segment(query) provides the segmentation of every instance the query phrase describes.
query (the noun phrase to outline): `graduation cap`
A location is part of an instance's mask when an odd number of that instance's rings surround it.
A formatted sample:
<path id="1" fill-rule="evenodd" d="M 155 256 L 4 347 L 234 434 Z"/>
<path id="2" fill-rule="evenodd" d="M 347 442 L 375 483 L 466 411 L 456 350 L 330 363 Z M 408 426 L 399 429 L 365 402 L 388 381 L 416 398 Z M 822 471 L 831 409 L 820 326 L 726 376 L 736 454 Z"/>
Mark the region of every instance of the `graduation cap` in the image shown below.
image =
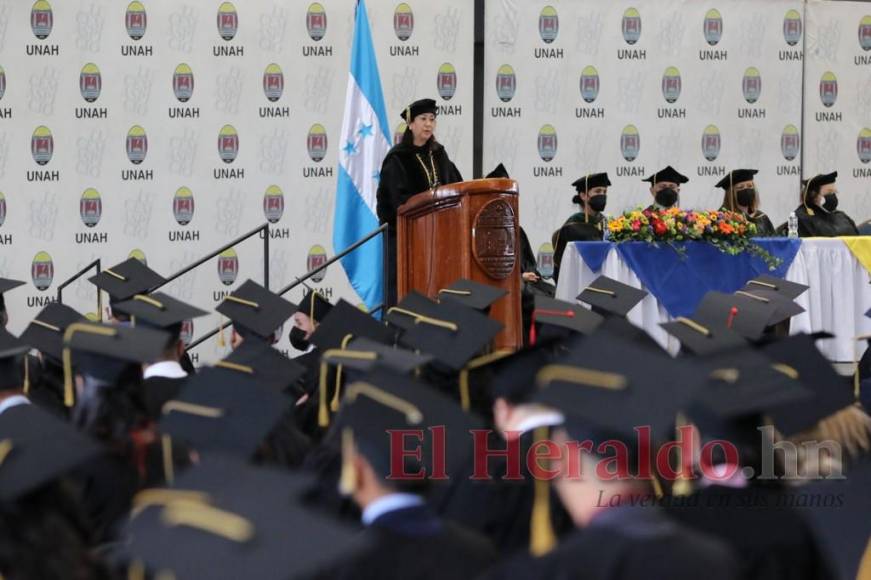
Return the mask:
<path id="1" fill-rule="evenodd" d="M 87 436 L 81 433 L 67 422 L 34 405 L 25 404 L 15 406 L 0 414 L 0 502 L 10 502 L 48 483 L 102 453 L 101 446 Z"/>
<path id="2" fill-rule="evenodd" d="M 157 292 L 149 295 L 137 294 L 130 299 L 113 305 L 113 311 L 118 311 L 135 318 L 137 323 L 143 323 L 150 327 L 168 329 L 180 324 L 186 320 L 204 316 L 207 312 L 172 297 L 164 293 Z"/>
<path id="3" fill-rule="evenodd" d="M 215 363 L 214 367 L 204 370 L 218 380 L 225 376 L 228 380 L 249 380 L 271 388 L 276 391 L 292 395 L 295 399 L 304 394 L 293 387 L 296 383 L 307 371 L 306 367 L 283 354 L 272 346 L 261 341 L 244 341 L 225 358 Z"/>
<path id="4" fill-rule="evenodd" d="M 767 326 L 773 326 L 789 319 L 806 311 L 803 307 L 784 295 L 777 292 L 759 287 L 759 289 L 749 288 L 745 290 L 740 290 L 735 292 L 736 295 L 754 299 L 760 302 L 770 305 L 772 310 L 770 317 L 767 322 Z"/>
<path id="5" fill-rule="evenodd" d="M 806 193 L 812 190 L 818 190 L 822 187 L 831 183 L 835 183 L 839 173 L 836 171 L 826 174 L 818 174 L 810 178 L 804 182 L 805 190 Z"/>
<path id="6" fill-rule="evenodd" d="M 133 516 L 125 528 L 119 556 L 128 563 L 128 577 L 144 577 L 147 570 L 157 579 L 164 574 L 177 580 L 258 578 L 264 580 L 283 580 L 311 574 L 322 568 L 355 555 L 369 544 L 357 531 L 302 506 L 297 497 L 297 491 L 307 483 L 306 478 L 290 472 L 251 466 L 240 460 L 213 455 L 203 458 L 199 464 L 180 475 L 172 489 L 146 489 L 135 496 Z"/>
<path id="7" fill-rule="evenodd" d="M 401 116 L 406 123 L 411 123 L 416 116 L 428 113 L 437 114 L 436 100 L 425 98 L 415 101 L 406 107 L 401 114 Z"/>
<path id="8" fill-rule="evenodd" d="M 450 285 L 446 288 L 440 289 L 438 293 L 439 301 L 454 301 L 474 309 L 482 311 L 488 310 L 491 305 L 504 296 L 509 293 L 504 289 L 461 278 Z"/>
<path id="9" fill-rule="evenodd" d="M 52 302 L 45 306 L 35 318 L 29 324 L 19 338 L 31 347 L 40 351 L 43 355 L 52 357 L 58 361 L 62 359 L 63 343 L 63 336 L 66 329 L 70 324 L 85 322 L 86 318 L 69 306 L 56 302 Z"/>
<path id="10" fill-rule="evenodd" d="M 472 449 L 469 431 L 477 427 L 479 423 L 460 408 L 457 403 L 428 386 L 408 377 L 383 369 L 378 369 L 359 381 L 351 383 L 347 388 L 335 425 L 342 437 L 343 453 L 346 463 L 351 449 L 366 457 L 379 476 L 387 478 L 391 474 L 396 452 L 390 430 L 421 430 L 423 436 L 408 445 L 411 450 L 420 442 L 421 454 L 416 458 L 405 455 L 405 474 L 417 473 L 424 470 L 426 478 L 436 476 L 434 460 L 443 461 L 444 475 L 448 475 L 463 467 L 470 456 Z M 444 436 L 444 457 L 433 457 L 434 445 L 442 443 L 433 436 L 433 428 L 439 428 Z M 349 471 L 343 468 L 341 486 L 345 492 L 353 492 L 354 482 L 348 481 Z"/>
<path id="11" fill-rule="evenodd" d="M 753 341 L 759 340 L 775 315 L 778 308 L 769 299 L 746 293 L 726 294 L 721 292 L 711 291 L 704 295 L 693 317 L 698 322 L 709 327 L 718 328 L 725 327 L 734 331 L 746 339 Z"/>
<path id="12" fill-rule="evenodd" d="M 310 338 L 310 342 L 323 352 L 332 349 L 344 348 L 352 338 L 365 337 L 383 344 L 390 344 L 393 340 L 393 332 L 380 322 L 368 314 L 344 300 L 340 300 L 322 321 Z"/>
<path id="13" fill-rule="evenodd" d="M 22 281 L 5 278 L 0 277 L 0 312 L 3 312 L 5 309 L 5 302 L 4 293 L 5 293 L 26 283 Z"/>
<path id="14" fill-rule="evenodd" d="M 504 165 L 500 162 L 495 169 L 486 175 L 485 178 L 504 178 L 508 179 L 510 177 Z"/>
<path id="15" fill-rule="evenodd" d="M 753 180 L 753 176 L 757 174 L 759 170 L 751 169 L 737 169 L 730 172 L 716 184 L 716 187 L 728 190 L 732 188 L 734 184 L 740 183 Z"/>
<path id="16" fill-rule="evenodd" d="M 529 401 L 536 389 L 536 375 L 542 367 L 554 361 L 557 357 L 553 348 L 555 341 L 542 339 L 533 346 L 527 347 L 494 363 L 494 372 L 490 382 L 493 400 L 503 398 L 512 403 L 517 404 Z"/>
<path id="17" fill-rule="evenodd" d="M 599 187 L 607 187 L 612 185 L 608 177 L 608 173 L 595 173 L 593 174 L 589 174 L 574 181 L 571 185 L 575 188 L 578 193 L 583 193 L 589 191 L 589 189 Z"/>
<path id="18" fill-rule="evenodd" d="M 660 324 L 663 329 L 680 341 L 683 348 L 697 355 L 702 357 L 732 349 L 746 347 L 747 343 L 741 335 L 725 326 L 705 325 L 698 321 L 685 317 L 677 317 L 674 321 Z"/>
<path id="19" fill-rule="evenodd" d="M 243 336 L 252 332 L 258 338 L 269 341 L 279 327 L 297 311 L 297 307 L 292 303 L 286 300 L 257 283 L 249 279 L 228 296 L 224 300 L 215 310 L 230 319 L 239 334 Z"/>
<path id="20" fill-rule="evenodd" d="M 64 332 L 62 358 L 64 369 L 64 404 L 69 407 L 73 405 L 72 367 L 74 361 L 78 372 L 109 382 L 114 382 L 122 371 L 131 363 L 144 363 L 153 362 L 162 356 L 168 342 L 169 335 L 161 330 L 77 322 L 69 325 Z"/>
<path id="21" fill-rule="evenodd" d="M 762 274 L 751 280 L 741 289 L 747 291 L 766 290 L 773 291 L 790 300 L 795 299 L 809 289 L 809 286 L 789 281 L 765 274 Z"/>
<path id="22" fill-rule="evenodd" d="M 605 276 L 599 276 L 578 295 L 576 299 L 589 304 L 600 313 L 624 317 L 649 294 L 645 291 L 631 286 Z"/>
<path id="23" fill-rule="evenodd" d="M 313 324 L 318 324 L 325 318 L 332 308 L 332 304 L 317 290 L 309 290 L 300 302 L 298 306 L 298 311 L 307 315 Z"/>
<path id="24" fill-rule="evenodd" d="M 849 379 L 839 375 L 828 360 L 817 348 L 814 336 L 798 333 L 762 347 L 762 353 L 775 363 L 794 369 L 801 384 L 813 392 L 813 398 L 785 406 L 770 414 L 777 429 L 787 437 L 813 427 L 819 421 L 853 404 L 855 399 Z"/>
<path id="25" fill-rule="evenodd" d="M 432 300 L 416 291 L 411 291 L 395 306 L 388 309 L 384 320 L 389 324 L 403 330 L 408 330 L 412 328 L 416 325 L 415 321 L 419 315 L 432 316 L 438 308 L 438 303 Z"/>
<path id="26" fill-rule="evenodd" d="M 690 179 L 683 175 L 670 166 L 667 167 L 642 180 L 644 182 L 648 182 L 654 185 L 661 182 L 669 182 L 679 184 L 687 183 Z"/>
<path id="27" fill-rule="evenodd" d="M 135 258 L 130 258 L 125 261 L 110 268 L 103 269 L 99 274 L 91 277 L 89 281 L 100 289 L 108 293 L 112 303 L 126 300 L 137 294 L 143 294 L 165 282 L 164 278 L 149 268 L 139 260 Z"/>
<path id="28" fill-rule="evenodd" d="M 502 324 L 480 312 L 452 302 L 443 302 L 432 308 L 430 314 L 406 310 L 403 314 L 414 319 L 414 325 L 407 329 L 399 340 L 403 345 L 433 355 L 437 361 L 458 372 L 474 357 L 484 349 L 503 328 Z M 394 313 L 399 311 L 395 308 L 390 308 Z"/>
<path id="29" fill-rule="evenodd" d="M 22 387 L 22 378 L 20 364 L 21 355 L 25 354 L 29 350 L 29 346 L 0 326 L 0 390 L 11 389 L 17 389 Z"/>
<path id="30" fill-rule="evenodd" d="M 603 317 L 580 305 L 540 295 L 535 295 L 535 308 L 531 314 L 530 344 L 535 344 L 540 340 L 551 336 L 558 337 L 564 337 L 574 333 L 586 335 L 592 334 L 603 321 Z M 543 326 L 540 332 L 537 328 L 536 323 Z M 556 332 L 550 329 L 555 326 Z"/>
<path id="31" fill-rule="evenodd" d="M 219 369 L 207 369 L 190 378 L 175 399 L 163 404 L 159 426 L 161 431 L 201 452 L 220 452 L 247 458 L 251 456 L 292 405 L 286 396 L 268 384 L 254 379 L 245 370 L 224 368 Z"/>

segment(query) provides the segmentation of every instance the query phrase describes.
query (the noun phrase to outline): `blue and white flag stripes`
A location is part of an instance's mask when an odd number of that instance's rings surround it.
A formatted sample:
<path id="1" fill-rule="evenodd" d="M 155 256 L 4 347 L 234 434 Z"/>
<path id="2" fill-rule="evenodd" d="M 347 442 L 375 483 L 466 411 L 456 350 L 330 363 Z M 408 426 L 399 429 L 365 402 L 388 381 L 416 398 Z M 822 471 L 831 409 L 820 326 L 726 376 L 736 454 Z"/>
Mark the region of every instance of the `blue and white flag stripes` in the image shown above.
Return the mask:
<path id="1" fill-rule="evenodd" d="M 390 147 L 386 109 L 364 0 L 358 0 L 355 27 L 339 152 L 338 180 L 333 229 L 334 252 L 339 253 L 379 226 L 376 210 L 376 196 L 381 165 Z M 381 235 L 371 240 L 341 260 L 343 266 L 351 284 L 369 309 L 376 307 L 384 300 L 382 244 L 386 242 Z"/>

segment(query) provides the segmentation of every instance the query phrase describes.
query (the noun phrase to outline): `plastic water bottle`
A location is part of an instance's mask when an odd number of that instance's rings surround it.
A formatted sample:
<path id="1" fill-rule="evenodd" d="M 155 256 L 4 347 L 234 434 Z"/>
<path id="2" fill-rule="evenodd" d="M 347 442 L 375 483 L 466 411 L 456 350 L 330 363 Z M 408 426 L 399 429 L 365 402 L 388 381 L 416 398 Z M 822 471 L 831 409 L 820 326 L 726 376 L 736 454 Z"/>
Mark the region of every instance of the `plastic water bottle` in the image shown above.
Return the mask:
<path id="1" fill-rule="evenodd" d="M 788 238 L 798 238 L 798 219 L 794 211 L 789 214 L 787 225 L 788 223 Z"/>
<path id="2" fill-rule="evenodd" d="M 609 225 L 609 220 L 607 216 L 603 215 L 602 223 L 603 229 L 603 241 L 609 241 L 610 236 Z"/>

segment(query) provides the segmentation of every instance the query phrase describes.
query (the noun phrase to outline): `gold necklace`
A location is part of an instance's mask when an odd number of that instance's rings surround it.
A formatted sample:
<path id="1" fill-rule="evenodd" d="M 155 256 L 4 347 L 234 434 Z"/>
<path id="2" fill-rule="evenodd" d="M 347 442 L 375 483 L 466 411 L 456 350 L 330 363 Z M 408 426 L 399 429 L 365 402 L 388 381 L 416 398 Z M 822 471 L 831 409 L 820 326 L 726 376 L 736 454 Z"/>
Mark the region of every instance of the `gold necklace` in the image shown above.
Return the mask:
<path id="1" fill-rule="evenodd" d="M 426 175 L 428 183 L 430 188 L 433 189 L 438 186 L 438 176 L 432 152 L 430 150 L 429 155 L 430 164 L 432 171 L 432 175 L 430 172 L 420 155 L 421 154 L 416 154 L 416 157 L 424 171 Z"/>

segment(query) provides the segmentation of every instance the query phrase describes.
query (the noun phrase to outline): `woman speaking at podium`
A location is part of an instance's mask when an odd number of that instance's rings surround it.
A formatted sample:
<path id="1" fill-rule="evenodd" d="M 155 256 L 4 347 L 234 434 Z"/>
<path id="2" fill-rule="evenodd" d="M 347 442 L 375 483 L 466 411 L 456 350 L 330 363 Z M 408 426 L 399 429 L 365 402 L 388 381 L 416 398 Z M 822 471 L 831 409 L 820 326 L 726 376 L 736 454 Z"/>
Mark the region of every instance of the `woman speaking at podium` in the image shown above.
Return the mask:
<path id="1" fill-rule="evenodd" d="M 437 108 L 434 99 L 421 99 L 408 106 L 401 115 L 407 126 L 401 141 L 388 152 L 382 164 L 379 186 L 377 193 L 377 212 L 380 222 L 388 224 L 386 248 L 387 276 L 385 294 L 385 307 L 395 306 L 397 295 L 396 283 L 397 257 L 397 239 L 396 220 L 398 208 L 414 195 L 441 185 L 462 181 L 462 177 L 441 144 L 437 142 L 434 135 Z"/>

